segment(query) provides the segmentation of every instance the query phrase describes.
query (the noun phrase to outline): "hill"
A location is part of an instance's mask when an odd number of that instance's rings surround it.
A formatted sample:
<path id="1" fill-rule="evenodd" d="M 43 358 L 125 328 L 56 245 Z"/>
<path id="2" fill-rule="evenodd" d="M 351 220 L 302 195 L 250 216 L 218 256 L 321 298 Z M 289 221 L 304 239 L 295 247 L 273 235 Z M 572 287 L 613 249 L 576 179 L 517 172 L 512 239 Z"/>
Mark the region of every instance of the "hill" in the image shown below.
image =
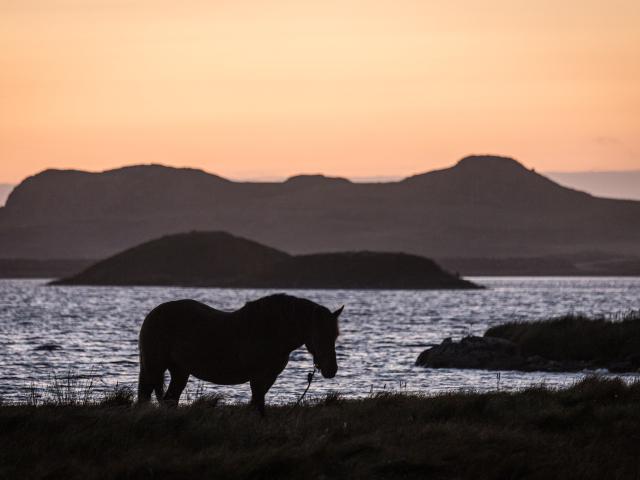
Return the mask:
<path id="1" fill-rule="evenodd" d="M 48 170 L 25 180 L 12 192 L 5 207 L 0 209 L 0 258 L 103 258 L 142 242 L 168 234 L 194 230 L 225 230 L 296 254 L 358 250 L 405 252 L 434 258 L 457 257 L 491 258 L 545 256 L 595 251 L 618 255 L 640 255 L 640 202 L 599 198 L 563 187 L 506 157 L 475 156 L 463 159 L 453 167 L 386 183 L 353 183 L 344 179 L 319 176 L 296 176 L 284 182 L 234 182 L 199 170 L 170 168 L 156 165 L 128 167 L 99 173 Z"/>
<path id="2" fill-rule="evenodd" d="M 91 266 L 78 274 L 52 283 L 59 285 L 159 285 L 252 288 L 327 288 L 350 289 L 417 289 L 440 288 L 478 288 L 474 284 L 447 273 L 431 260 L 421 257 L 404 254 L 367 252 L 352 252 L 294 256 L 257 243 L 222 232 L 192 232 L 162 237 L 132 248 Z"/>

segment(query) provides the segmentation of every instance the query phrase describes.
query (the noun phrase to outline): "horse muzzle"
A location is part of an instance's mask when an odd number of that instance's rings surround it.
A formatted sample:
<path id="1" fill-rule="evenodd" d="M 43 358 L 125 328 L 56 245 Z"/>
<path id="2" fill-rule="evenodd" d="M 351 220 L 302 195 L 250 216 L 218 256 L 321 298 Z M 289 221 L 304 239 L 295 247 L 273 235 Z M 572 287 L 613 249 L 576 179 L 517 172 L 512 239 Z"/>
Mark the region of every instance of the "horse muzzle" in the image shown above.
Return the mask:
<path id="1" fill-rule="evenodd" d="M 333 378 L 336 376 L 338 368 L 337 365 L 329 368 L 319 368 L 320 371 L 323 377 L 329 379 Z"/>
<path id="2" fill-rule="evenodd" d="M 316 357 L 314 354 L 314 367 L 321 373 L 324 378 L 330 379 L 335 377 L 337 373 L 338 369 L 337 361 L 333 358 L 328 359 Z"/>

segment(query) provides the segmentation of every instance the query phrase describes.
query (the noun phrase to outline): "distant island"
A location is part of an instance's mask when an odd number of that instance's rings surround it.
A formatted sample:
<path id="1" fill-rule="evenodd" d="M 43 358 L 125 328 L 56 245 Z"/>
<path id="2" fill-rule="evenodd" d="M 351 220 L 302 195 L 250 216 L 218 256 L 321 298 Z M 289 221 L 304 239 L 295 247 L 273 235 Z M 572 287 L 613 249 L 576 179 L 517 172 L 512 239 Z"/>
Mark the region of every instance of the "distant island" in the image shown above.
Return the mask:
<path id="1" fill-rule="evenodd" d="M 540 276 L 640 276 L 640 257 L 586 252 L 582 254 L 539 257 L 491 258 L 452 258 L 434 259 L 444 270 L 457 273 L 463 277 L 478 276 L 525 276 L 529 277 Z M 0 279 L 36 278 L 41 279 L 62 278 L 71 277 L 99 261 L 100 259 L 0 259 Z"/>
<path id="2" fill-rule="evenodd" d="M 347 252 L 292 255 L 247 239 L 224 232 L 191 232 L 165 236 L 139 245 L 92 265 L 78 274 L 52 282 L 53 285 L 116 285 L 256 288 L 325 289 L 472 289 L 481 287 L 444 270 L 429 258 L 399 253 L 373 252 Z"/>

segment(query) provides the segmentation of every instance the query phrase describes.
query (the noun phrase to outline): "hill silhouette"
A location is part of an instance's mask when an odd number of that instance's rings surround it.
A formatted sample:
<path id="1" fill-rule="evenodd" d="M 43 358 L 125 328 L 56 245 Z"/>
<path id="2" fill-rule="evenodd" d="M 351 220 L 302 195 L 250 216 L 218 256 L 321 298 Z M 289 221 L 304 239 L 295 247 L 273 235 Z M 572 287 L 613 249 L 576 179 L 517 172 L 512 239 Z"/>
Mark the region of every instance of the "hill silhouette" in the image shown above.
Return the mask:
<path id="1" fill-rule="evenodd" d="M 146 285 L 257 288 L 419 289 L 438 288 L 478 288 L 474 284 L 444 271 L 434 262 L 426 258 L 404 254 L 372 252 L 350 252 L 294 256 L 249 240 L 221 232 L 192 232 L 167 236 L 144 243 L 95 264 L 76 275 L 52 283 L 60 285 Z"/>
<path id="2" fill-rule="evenodd" d="M 559 255 L 591 251 L 620 255 L 640 255 L 640 202 L 597 198 L 559 185 L 507 157 L 473 156 L 460 160 L 455 166 L 387 183 L 353 183 L 345 179 L 311 175 L 295 176 L 284 182 L 234 182 L 199 170 L 170 168 L 157 165 L 133 166 L 99 173 L 48 170 L 25 180 L 12 192 L 5 207 L 0 209 L 0 258 L 103 258 L 152 238 L 192 230 L 225 230 L 296 254 L 353 250 L 396 251 L 438 258 L 452 257 L 495 258 Z"/>

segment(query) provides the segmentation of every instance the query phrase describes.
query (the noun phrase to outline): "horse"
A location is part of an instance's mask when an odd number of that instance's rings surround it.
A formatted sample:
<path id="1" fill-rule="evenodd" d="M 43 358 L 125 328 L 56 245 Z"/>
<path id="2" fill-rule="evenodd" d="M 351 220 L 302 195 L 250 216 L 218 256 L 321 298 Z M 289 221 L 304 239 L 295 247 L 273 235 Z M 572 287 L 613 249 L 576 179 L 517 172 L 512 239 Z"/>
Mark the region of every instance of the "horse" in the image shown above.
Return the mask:
<path id="1" fill-rule="evenodd" d="M 156 306 L 144 319 L 139 336 L 139 350 L 140 366 L 138 388 L 138 402 L 142 404 L 149 402 L 153 391 L 160 403 L 176 406 L 190 375 L 215 384 L 232 385 L 249 382 L 252 396 L 250 404 L 264 416 L 266 394 L 288 362 L 290 353 L 304 344 L 312 356 L 314 365 L 326 379 L 334 378 L 338 370 L 335 347 L 339 332 L 338 319 L 345 306 L 333 312 L 323 306 L 309 300 L 284 294 L 275 294 L 249 302 L 238 310 L 230 312 L 221 311 L 191 299 L 172 301 Z M 164 394 L 164 376 L 167 369 L 170 374 L 169 388 Z"/>

